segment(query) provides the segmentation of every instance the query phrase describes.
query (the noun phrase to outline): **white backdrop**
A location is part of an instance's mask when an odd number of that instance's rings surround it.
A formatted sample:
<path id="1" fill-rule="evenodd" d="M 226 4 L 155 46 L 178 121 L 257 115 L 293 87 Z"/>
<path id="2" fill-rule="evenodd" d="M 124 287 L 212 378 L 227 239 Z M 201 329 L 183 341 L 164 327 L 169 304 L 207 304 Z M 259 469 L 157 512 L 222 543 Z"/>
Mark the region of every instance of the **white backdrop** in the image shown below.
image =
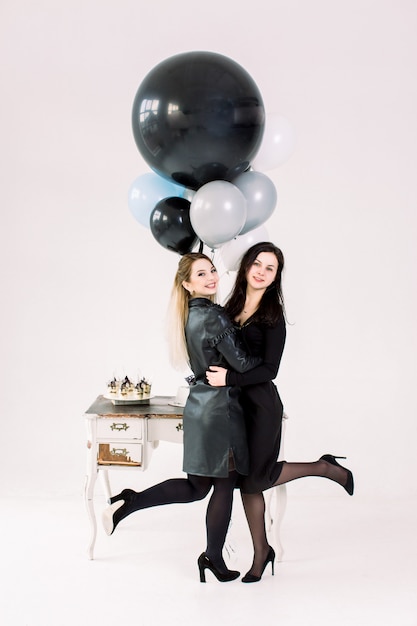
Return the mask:
<path id="1" fill-rule="evenodd" d="M 271 239 L 284 250 L 287 264 L 284 283 L 289 321 L 287 345 L 277 383 L 290 418 L 286 440 L 287 460 L 315 459 L 323 453 L 346 454 L 355 473 L 358 494 L 416 495 L 416 250 L 417 40 L 417 4 L 412 0 L 292 0 L 260 0 L 249 7 L 236 0 L 213 0 L 209 3 L 155 1 L 145 6 L 136 0 L 37 0 L 3 0 L 0 6 L 1 86 L 1 328 L 1 493 L 66 494 L 81 492 L 84 472 L 85 437 L 82 413 L 104 388 L 115 367 L 136 368 L 153 377 L 154 392 L 173 396 L 183 378 L 169 367 L 162 323 L 178 256 L 156 243 L 150 231 L 134 221 L 127 207 L 128 187 L 137 176 L 150 170 L 136 149 L 130 125 L 131 108 L 136 90 L 147 72 L 163 59 L 182 51 L 209 50 L 227 55 L 242 65 L 258 83 L 267 110 L 287 116 L 297 132 L 297 150 L 288 162 L 269 173 L 278 191 L 278 207 L 266 224 Z M 180 473 L 181 451 L 166 444 L 165 455 L 159 450 L 160 474 Z M 292 487 L 302 493 L 325 492 L 325 483 L 308 481 Z M 159 477 L 156 465 L 148 480 Z"/>

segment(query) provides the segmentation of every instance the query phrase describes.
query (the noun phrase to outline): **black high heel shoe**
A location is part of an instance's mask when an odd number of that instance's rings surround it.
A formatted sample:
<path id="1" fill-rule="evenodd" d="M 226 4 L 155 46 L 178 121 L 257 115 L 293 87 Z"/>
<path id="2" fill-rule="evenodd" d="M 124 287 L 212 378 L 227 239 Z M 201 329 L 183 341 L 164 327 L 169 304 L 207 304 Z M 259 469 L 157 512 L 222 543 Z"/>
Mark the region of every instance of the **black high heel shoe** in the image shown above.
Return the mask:
<path id="1" fill-rule="evenodd" d="M 129 506 L 134 496 L 137 495 L 136 492 L 130 489 L 125 489 L 119 494 L 108 499 L 108 503 L 111 505 L 103 511 L 102 517 L 102 521 L 106 534 L 110 536 L 114 531 L 120 521 L 126 517 L 129 513 Z M 124 511 L 121 511 L 122 507 L 126 507 Z"/>
<path id="2" fill-rule="evenodd" d="M 320 460 L 324 460 L 332 465 L 340 467 L 346 471 L 348 475 L 346 483 L 343 485 L 341 485 L 347 492 L 351 497 L 354 492 L 354 481 L 352 472 L 338 463 L 336 459 L 347 459 L 343 456 L 336 456 L 327 454 L 320 457 Z"/>
<path id="3" fill-rule="evenodd" d="M 274 575 L 274 570 L 275 552 L 271 545 L 268 554 L 263 564 L 260 575 L 255 575 L 248 572 L 242 579 L 242 583 L 250 583 L 257 582 L 261 579 L 265 569 L 268 563 L 271 562 L 272 571 L 272 575 Z"/>
<path id="4" fill-rule="evenodd" d="M 117 502 L 121 500 L 128 501 L 130 501 L 135 494 L 138 493 L 131 489 L 123 489 L 121 493 L 108 499 L 108 504 L 112 504 Z"/>
<path id="5" fill-rule="evenodd" d="M 234 580 L 240 576 L 240 572 L 226 569 L 225 572 L 218 570 L 216 567 L 205 553 L 202 553 L 198 559 L 198 564 L 200 576 L 200 582 L 205 583 L 206 581 L 205 574 L 205 570 L 208 569 L 214 574 L 218 581 L 223 582 L 228 582 Z"/>

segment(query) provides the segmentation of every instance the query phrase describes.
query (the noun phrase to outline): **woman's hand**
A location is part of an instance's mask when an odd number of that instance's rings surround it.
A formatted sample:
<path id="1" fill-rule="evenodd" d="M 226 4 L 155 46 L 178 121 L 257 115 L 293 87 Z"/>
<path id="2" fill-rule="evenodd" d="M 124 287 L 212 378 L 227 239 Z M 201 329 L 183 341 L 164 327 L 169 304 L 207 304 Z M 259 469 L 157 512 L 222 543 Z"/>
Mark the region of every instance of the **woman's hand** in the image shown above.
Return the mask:
<path id="1" fill-rule="evenodd" d="M 228 370 L 222 367 L 214 366 L 210 366 L 210 369 L 206 371 L 206 376 L 208 383 L 212 386 L 226 386 L 226 375 Z"/>

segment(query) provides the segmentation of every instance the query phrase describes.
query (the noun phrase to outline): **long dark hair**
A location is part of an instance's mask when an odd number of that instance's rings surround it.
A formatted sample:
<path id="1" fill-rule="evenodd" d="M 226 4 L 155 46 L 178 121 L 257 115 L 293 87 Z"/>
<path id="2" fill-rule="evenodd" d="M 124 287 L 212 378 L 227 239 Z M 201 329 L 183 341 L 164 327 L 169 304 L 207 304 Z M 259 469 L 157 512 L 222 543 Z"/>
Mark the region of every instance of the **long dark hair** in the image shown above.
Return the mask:
<path id="1" fill-rule="evenodd" d="M 267 289 L 263 295 L 258 309 L 253 316 L 252 320 L 272 326 L 275 326 L 283 315 L 285 316 L 285 310 L 282 289 L 282 274 L 284 267 L 284 257 L 282 251 L 271 242 L 260 242 L 249 248 L 242 258 L 240 264 L 233 290 L 224 307 L 232 320 L 241 313 L 245 304 L 247 283 L 246 276 L 248 271 L 251 267 L 259 254 L 263 252 L 270 252 L 274 254 L 278 262 L 278 267 L 276 276 L 274 281 Z"/>

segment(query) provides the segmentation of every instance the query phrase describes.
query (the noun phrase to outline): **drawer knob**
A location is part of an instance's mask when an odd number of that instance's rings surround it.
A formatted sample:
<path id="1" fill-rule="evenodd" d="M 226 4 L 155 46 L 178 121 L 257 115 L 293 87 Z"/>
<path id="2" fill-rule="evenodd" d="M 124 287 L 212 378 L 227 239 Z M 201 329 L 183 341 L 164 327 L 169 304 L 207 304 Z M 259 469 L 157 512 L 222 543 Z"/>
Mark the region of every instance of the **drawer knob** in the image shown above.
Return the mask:
<path id="1" fill-rule="evenodd" d="M 121 448 L 117 449 L 118 448 L 113 448 L 112 450 L 111 448 L 110 454 L 113 456 L 119 456 L 119 457 L 123 456 L 127 456 L 129 451 L 125 448 Z"/>
<path id="2" fill-rule="evenodd" d="M 112 431 L 116 430 L 117 431 L 124 431 L 128 430 L 129 426 L 127 423 L 112 423 L 110 427 Z"/>
<path id="3" fill-rule="evenodd" d="M 176 427 L 176 429 L 178 432 L 183 430 L 183 424 L 180 422 L 179 422 Z"/>

